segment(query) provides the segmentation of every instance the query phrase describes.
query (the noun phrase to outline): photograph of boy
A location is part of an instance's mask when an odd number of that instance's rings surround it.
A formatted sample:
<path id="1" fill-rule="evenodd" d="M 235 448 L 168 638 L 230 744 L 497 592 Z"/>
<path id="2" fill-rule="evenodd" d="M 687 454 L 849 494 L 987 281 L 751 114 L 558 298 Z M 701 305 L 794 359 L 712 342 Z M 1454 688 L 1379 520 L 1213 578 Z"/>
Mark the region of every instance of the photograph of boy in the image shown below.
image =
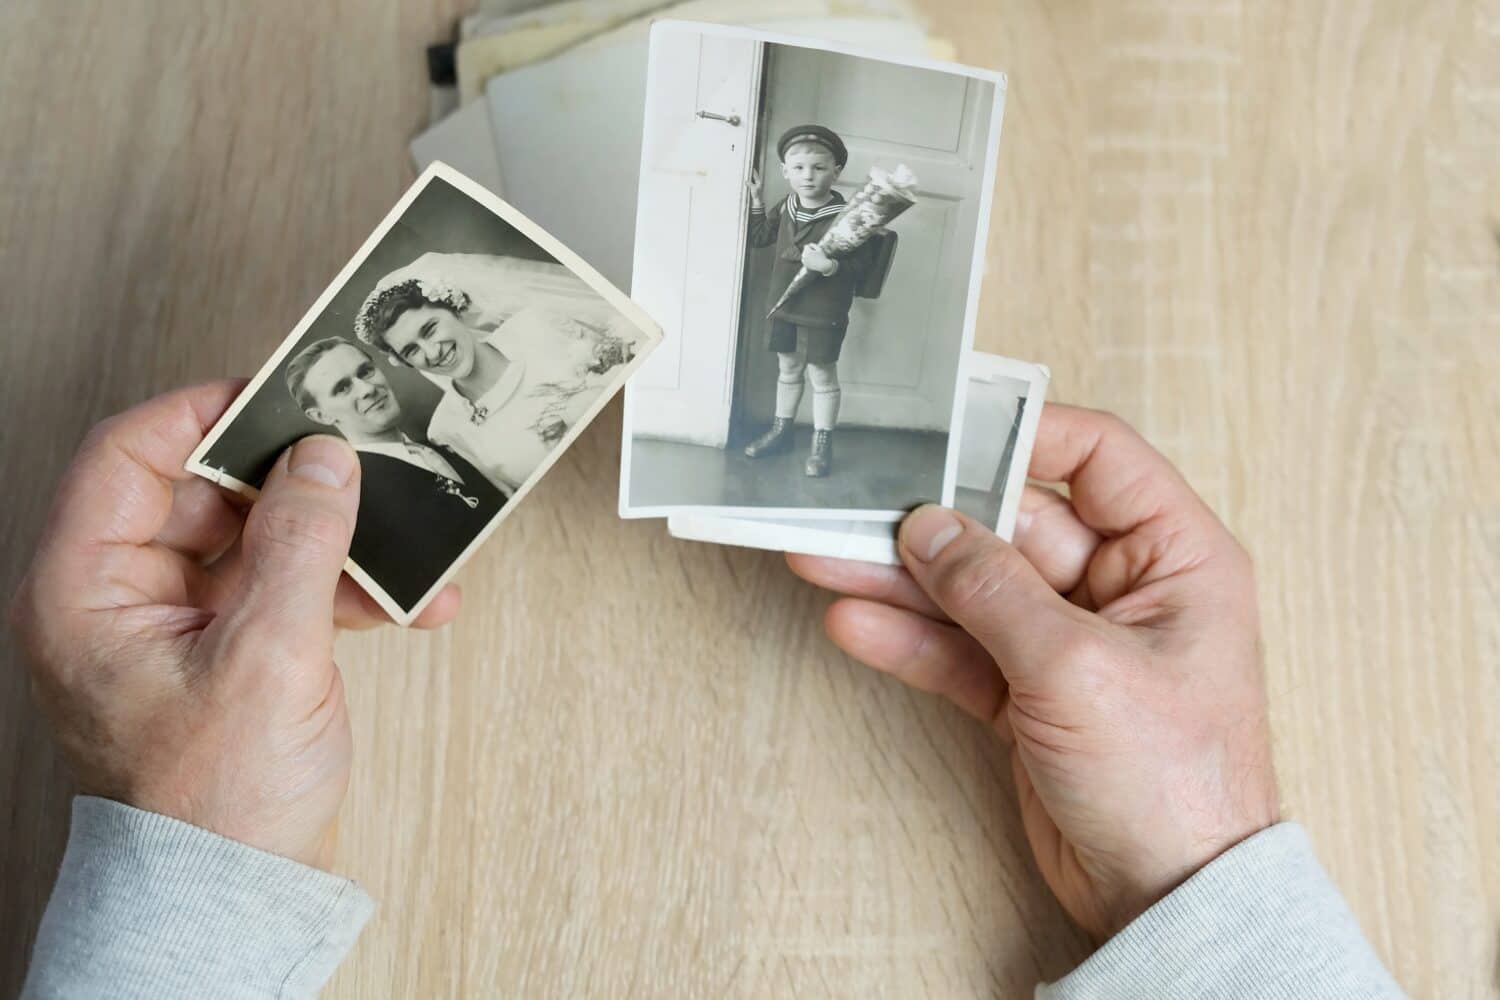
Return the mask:
<path id="1" fill-rule="evenodd" d="M 774 417 L 770 429 L 745 447 L 746 457 L 759 458 L 784 451 L 792 446 L 792 427 L 808 381 L 813 387 L 813 439 L 804 474 L 815 478 L 829 475 L 833 462 L 833 431 L 837 423 L 841 394 L 837 366 L 857 283 L 871 265 L 871 258 L 883 241 L 869 241 L 841 260 L 828 257 L 818 244 L 847 202 L 834 187 L 849 157 L 840 136 L 822 125 L 796 125 L 782 134 L 776 145 L 782 173 L 792 191 L 768 212 L 763 202 L 760 173 L 754 169 L 747 184 L 751 202 L 748 243 L 754 248 L 775 247 L 767 305 L 772 319 L 766 346 L 777 355 L 778 371 Z M 820 276 L 784 302 L 779 302 L 802 267 Z"/>
<path id="2" fill-rule="evenodd" d="M 952 491 L 953 433 L 964 382 L 963 357 L 971 343 L 1004 90 L 1002 76 L 958 66 L 922 65 L 792 42 L 762 33 L 679 22 L 658 22 L 651 37 L 632 294 L 663 323 L 665 339 L 628 388 L 622 512 L 628 518 L 688 512 L 884 521 Z"/>

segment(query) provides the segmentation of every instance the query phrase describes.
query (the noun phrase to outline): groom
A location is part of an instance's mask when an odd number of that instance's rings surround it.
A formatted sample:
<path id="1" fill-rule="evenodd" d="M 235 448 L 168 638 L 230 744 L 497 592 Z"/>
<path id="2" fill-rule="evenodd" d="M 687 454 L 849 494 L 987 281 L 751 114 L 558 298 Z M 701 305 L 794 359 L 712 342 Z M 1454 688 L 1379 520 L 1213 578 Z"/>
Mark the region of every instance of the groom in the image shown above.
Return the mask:
<path id="1" fill-rule="evenodd" d="M 319 340 L 301 349 L 287 365 L 285 377 L 290 394 L 309 419 L 335 429 L 357 450 L 362 470 L 361 501 L 349 556 L 403 609 L 413 608 L 509 499 L 478 471 L 453 451 L 409 436 L 400 428 L 401 406 L 385 375 L 361 344 L 335 337 Z"/>

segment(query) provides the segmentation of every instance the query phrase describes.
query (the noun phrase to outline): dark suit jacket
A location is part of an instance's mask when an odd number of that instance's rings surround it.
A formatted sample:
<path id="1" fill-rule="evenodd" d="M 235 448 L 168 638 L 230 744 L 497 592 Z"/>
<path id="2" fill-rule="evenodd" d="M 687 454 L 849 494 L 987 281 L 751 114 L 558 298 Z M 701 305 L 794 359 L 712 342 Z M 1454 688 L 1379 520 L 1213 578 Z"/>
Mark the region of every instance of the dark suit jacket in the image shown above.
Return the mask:
<path id="1" fill-rule="evenodd" d="M 461 494 L 479 501 L 473 508 L 443 487 L 447 480 L 417 466 L 383 454 L 358 452 L 362 472 L 360 504 L 350 556 L 400 606 L 409 612 L 509 499 L 477 470 L 451 450 L 432 445 L 462 477 Z"/>
<path id="2" fill-rule="evenodd" d="M 795 223 L 788 210 L 789 195 L 766 212 L 752 210 L 749 225 L 749 242 L 752 247 L 775 245 L 775 260 L 770 277 L 767 308 L 774 306 L 801 268 L 802 247 L 820 240 L 832 225 L 846 200 L 835 190 L 832 200 L 824 208 L 827 212 L 811 222 Z M 870 241 L 848 256 L 838 259 L 838 270 L 831 276 L 814 275 L 814 281 L 788 300 L 771 318 L 802 327 L 840 329 L 847 328 L 849 312 L 860 277 L 870 265 L 877 241 Z"/>

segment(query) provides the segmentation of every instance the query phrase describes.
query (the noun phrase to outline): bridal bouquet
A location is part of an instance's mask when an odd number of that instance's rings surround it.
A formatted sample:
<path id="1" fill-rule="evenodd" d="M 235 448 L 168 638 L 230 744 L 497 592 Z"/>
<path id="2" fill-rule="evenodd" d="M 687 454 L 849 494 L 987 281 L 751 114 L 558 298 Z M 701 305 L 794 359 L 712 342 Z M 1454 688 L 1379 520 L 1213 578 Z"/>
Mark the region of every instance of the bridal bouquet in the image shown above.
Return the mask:
<path id="1" fill-rule="evenodd" d="M 887 224 L 915 204 L 918 179 L 904 163 L 889 171 L 873 166 L 865 185 L 851 197 L 832 225 L 817 244 L 828 257 L 836 260 L 851 254 L 884 229 Z M 773 314 L 785 304 L 789 298 L 808 285 L 817 275 L 803 266 L 767 315 Z"/>

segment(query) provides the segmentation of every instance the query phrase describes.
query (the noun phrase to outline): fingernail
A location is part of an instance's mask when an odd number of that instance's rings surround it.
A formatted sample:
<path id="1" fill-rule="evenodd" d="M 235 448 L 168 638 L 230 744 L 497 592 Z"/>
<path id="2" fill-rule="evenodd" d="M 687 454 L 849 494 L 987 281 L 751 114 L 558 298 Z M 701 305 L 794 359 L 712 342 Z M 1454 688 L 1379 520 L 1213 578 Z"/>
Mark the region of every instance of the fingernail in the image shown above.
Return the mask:
<path id="1" fill-rule="evenodd" d="M 901 529 L 902 540 L 908 550 L 923 562 L 929 562 L 936 558 L 944 548 L 962 533 L 963 525 L 951 511 L 937 505 L 925 505 L 906 518 Z"/>
<path id="2" fill-rule="evenodd" d="M 1015 534 L 1018 536 L 1028 532 L 1033 521 L 1034 517 L 1033 513 L 1023 507 L 1022 509 L 1018 510 L 1015 525 Z"/>
<path id="3" fill-rule="evenodd" d="M 303 439 L 294 446 L 288 459 L 288 468 L 292 475 L 337 489 L 342 489 L 348 485 L 357 464 L 357 458 L 352 449 L 343 440 L 326 435 L 315 435 Z"/>

